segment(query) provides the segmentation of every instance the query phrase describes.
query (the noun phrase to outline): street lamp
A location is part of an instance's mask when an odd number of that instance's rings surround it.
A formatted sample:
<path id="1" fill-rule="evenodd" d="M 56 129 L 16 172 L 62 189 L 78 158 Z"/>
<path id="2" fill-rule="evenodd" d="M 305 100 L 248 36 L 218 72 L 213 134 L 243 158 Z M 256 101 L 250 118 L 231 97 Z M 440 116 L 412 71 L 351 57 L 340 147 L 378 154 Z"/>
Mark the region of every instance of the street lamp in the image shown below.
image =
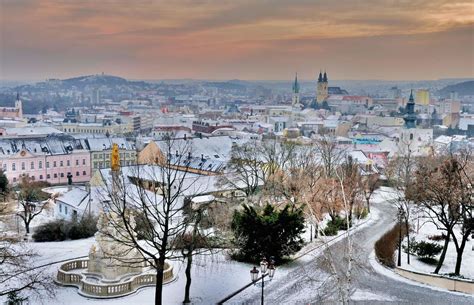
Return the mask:
<path id="1" fill-rule="evenodd" d="M 401 259 L 402 241 L 402 217 L 404 216 L 404 212 L 402 207 L 399 207 L 398 214 L 399 233 L 399 237 L 398 252 L 398 257 L 397 266 L 401 267 Z M 409 249 L 408 250 L 409 252 Z"/>
<path id="2" fill-rule="evenodd" d="M 261 305 L 265 304 L 264 303 L 264 277 L 268 275 L 271 281 L 273 279 L 275 272 L 276 269 L 274 263 L 274 259 L 272 258 L 271 257 L 269 263 L 264 257 L 260 263 L 260 271 L 254 266 L 250 271 L 251 277 L 252 282 L 256 283 L 258 279 L 258 276 L 259 272 L 261 271 L 262 288 L 261 293 Z"/>

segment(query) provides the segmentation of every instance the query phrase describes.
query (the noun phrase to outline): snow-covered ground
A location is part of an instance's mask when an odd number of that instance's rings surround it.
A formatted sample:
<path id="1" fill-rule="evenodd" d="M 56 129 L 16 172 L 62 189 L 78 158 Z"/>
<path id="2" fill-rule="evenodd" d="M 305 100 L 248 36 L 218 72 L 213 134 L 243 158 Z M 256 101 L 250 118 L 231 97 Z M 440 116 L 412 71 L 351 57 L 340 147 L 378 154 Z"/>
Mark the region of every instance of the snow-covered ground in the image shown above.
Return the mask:
<path id="1" fill-rule="evenodd" d="M 233 261 L 228 258 L 224 251 L 220 251 L 219 253 L 197 257 L 193 266 L 192 275 L 191 296 L 194 304 L 213 304 L 250 282 L 250 271 L 253 265 Z M 41 265 L 60 260 L 70 259 L 87 255 L 91 246 L 94 242 L 94 237 L 82 240 L 40 243 L 28 243 L 39 255 L 36 259 L 35 265 Z M 58 304 L 153 304 L 154 296 L 154 287 L 143 288 L 131 295 L 116 299 L 102 300 L 86 298 L 79 295 L 75 287 L 58 287 L 55 298 L 43 302 L 53 305 Z M 275 277 L 283 277 L 308 259 L 310 259 L 319 254 L 324 242 L 332 243 L 342 238 L 346 231 L 339 231 L 338 236 L 320 237 L 304 247 L 300 252 L 295 255 L 299 259 L 284 266 L 278 267 Z M 165 304 L 181 304 L 184 293 L 185 280 L 184 267 L 181 261 L 172 262 L 176 276 L 176 280 L 164 286 L 163 300 Z M 377 213 L 371 213 L 368 218 L 355 221 L 357 230 L 372 223 L 378 219 Z M 375 203 L 386 199 L 386 191 L 377 191 L 371 201 Z M 43 270 L 54 278 L 60 264 L 53 264 Z M 363 300 L 369 297 L 365 291 L 360 291 L 357 295 Z M 245 293 L 250 293 L 259 287 L 249 287 Z M 304 239 L 309 241 L 309 232 L 305 233 Z M 34 300 L 31 304 L 37 304 Z"/>
<path id="2" fill-rule="evenodd" d="M 465 246 L 463 258 L 461 266 L 461 275 L 466 278 L 474 279 L 474 242 L 470 237 Z M 418 234 L 417 232 L 418 226 L 415 220 L 414 228 L 415 232 L 410 236 L 417 241 L 423 241 L 435 242 L 442 246 L 445 242 L 443 240 L 439 241 L 433 241 L 428 239 L 429 236 L 437 235 L 441 235 L 442 231 L 438 231 L 435 225 L 431 222 L 427 222 L 419 226 Z M 402 258 L 402 267 L 406 269 L 420 272 L 431 273 L 435 270 L 436 266 L 427 264 L 421 261 L 415 256 L 413 255 L 409 266 L 406 260 L 406 253 L 403 253 Z M 453 273 L 455 269 L 456 259 L 456 250 L 453 240 L 449 244 L 446 256 L 442 267 L 439 274 L 444 274 Z M 406 238 L 403 243 L 406 244 Z M 439 254 L 438 256 L 435 258 L 439 258 Z"/>

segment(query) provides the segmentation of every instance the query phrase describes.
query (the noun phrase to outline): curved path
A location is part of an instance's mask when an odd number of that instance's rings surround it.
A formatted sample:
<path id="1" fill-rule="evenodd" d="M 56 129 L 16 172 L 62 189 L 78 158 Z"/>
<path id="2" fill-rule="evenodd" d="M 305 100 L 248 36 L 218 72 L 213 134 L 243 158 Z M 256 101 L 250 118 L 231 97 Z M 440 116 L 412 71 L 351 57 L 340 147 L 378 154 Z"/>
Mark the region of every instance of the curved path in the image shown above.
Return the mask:
<path id="1" fill-rule="evenodd" d="M 474 296 L 438 290 L 406 280 L 400 280 L 375 271 L 371 264 L 369 257 L 373 251 L 374 244 L 381 235 L 393 225 L 395 221 L 396 209 L 385 202 L 374 205 L 379 215 L 379 219 L 353 233 L 354 240 L 356 245 L 354 249 L 354 264 L 352 280 L 350 304 L 455 304 L 459 305 L 466 304 L 474 304 Z M 281 277 L 276 276 L 274 280 L 265 285 L 265 304 L 337 304 L 337 286 L 335 278 L 331 275 L 327 255 L 319 255 L 307 261 Z M 347 263 L 345 254 L 345 238 L 330 247 L 331 256 L 338 273 L 345 272 Z M 252 295 L 243 295 L 240 300 L 234 300 L 230 303 L 254 304 L 260 300 L 259 289 L 253 289 Z"/>

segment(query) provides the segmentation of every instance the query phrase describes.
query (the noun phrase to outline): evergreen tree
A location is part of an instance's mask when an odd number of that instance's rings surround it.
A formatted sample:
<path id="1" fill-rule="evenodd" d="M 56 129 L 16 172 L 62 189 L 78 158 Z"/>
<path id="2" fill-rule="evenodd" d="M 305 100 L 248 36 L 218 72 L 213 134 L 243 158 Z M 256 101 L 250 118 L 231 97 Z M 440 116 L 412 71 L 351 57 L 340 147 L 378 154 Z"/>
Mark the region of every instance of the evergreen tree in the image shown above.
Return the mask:
<path id="1" fill-rule="evenodd" d="M 268 258 L 273 256 L 277 262 L 294 253 L 301 249 L 304 242 L 300 235 L 304 232 L 304 221 L 303 210 L 292 205 L 287 205 L 281 210 L 276 210 L 272 205 L 267 204 L 262 211 L 258 212 L 255 208 L 247 205 L 243 205 L 243 211 L 236 211 L 233 216 L 232 227 L 234 234 L 236 247 L 239 249 L 234 258 L 244 261 L 257 263 L 264 257 Z"/>
<path id="2" fill-rule="evenodd" d="M 0 170 L 0 194 L 3 198 L 4 202 L 9 191 L 8 184 L 8 179 L 5 174 L 3 170 Z"/>

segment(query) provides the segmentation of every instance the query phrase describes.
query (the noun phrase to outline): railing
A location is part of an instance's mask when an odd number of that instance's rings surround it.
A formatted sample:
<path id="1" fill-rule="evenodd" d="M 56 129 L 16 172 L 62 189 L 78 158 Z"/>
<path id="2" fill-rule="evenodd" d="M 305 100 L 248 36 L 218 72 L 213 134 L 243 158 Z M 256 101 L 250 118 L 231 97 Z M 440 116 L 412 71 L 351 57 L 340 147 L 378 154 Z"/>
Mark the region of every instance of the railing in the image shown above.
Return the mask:
<path id="1" fill-rule="evenodd" d="M 154 285 L 156 284 L 156 274 L 150 273 L 142 274 L 134 276 L 127 280 L 121 283 L 112 283 L 108 284 L 94 283 L 87 282 L 83 274 L 72 272 L 68 272 L 71 270 L 86 269 L 88 265 L 88 260 L 77 260 L 64 263 L 58 270 L 56 282 L 63 285 L 79 287 L 79 293 L 86 296 L 101 298 L 108 298 L 127 295 L 134 292 L 142 287 Z M 165 268 L 163 276 L 163 284 L 167 283 L 173 280 L 173 267 L 169 264 L 165 262 Z"/>

